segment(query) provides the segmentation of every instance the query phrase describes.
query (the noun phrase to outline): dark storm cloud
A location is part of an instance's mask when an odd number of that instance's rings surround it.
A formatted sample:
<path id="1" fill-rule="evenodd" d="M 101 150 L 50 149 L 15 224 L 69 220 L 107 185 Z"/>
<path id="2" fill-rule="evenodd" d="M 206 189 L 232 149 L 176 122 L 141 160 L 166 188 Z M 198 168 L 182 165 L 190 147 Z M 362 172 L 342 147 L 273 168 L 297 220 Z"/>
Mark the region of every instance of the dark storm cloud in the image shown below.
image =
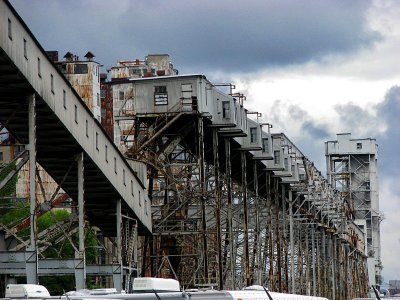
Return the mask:
<path id="1" fill-rule="evenodd" d="M 344 124 L 343 128 L 352 128 L 356 129 L 361 127 L 365 124 L 375 123 L 375 117 L 365 110 L 359 106 L 355 104 L 350 103 L 343 105 L 337 105 L 334 107 L 335 111 L 339 114 L 340 118 L 340 122 Z M 354 132 L 355 135 L 358 132 Z"/>
<path id="2" fill-rule="evenodd" d="M 306 132 L 313 138 L 320 140 L 325 140 L 329 138 L 330 137 L 330 133 L 329 132 L 325 127 L 325 125 L 319 125 L 321 124 L 316 125 L 313 121 L 305 121 L 302 125 L 302 129 Z"/>
<path id="3" fill-rule="evenodd" d="M 378 135 L 377 139 L 379 148 L 380 173 L 386 176 L 400 176 L 400 155 L 399 157 L 400 142 L 400 87 L 396 86 L 390 89 L 385 96 L 385 100 L 380 104 L 378 106 L 378 117 L 387 127 L 384 133 Z"/>
<path id="4" fill-rule="evenodd" d="M 236 2 L 207 0 L 203 1 L 162 0 L 142 1 L 43 1 L 29 2 L 18 0 L 11 1 L 46 48 L 53 49 L 60 47 L 67 49 L 91 49 L 102 61 L 106 65 L 113 65 L 117 59 L 130 59 L 143 56 L 149 53 L 169 53 L 178 68 L 185 72 L 204 72 L 216 70 L 240 72 L 256 71 L 266 67 L 280 66 L 303 63 L 308 61 L 322 59 L 325 55 L 350 53 L 371 45 L 380 38 L 379 34 L 367 29 L 365 15 L 371 1 L 302 0 L 298 1 L 284 0 L 277 1 L 253 0 Z"/>
<path id="5" fill-rule="evenodd" d="M 400 147 L 400 131 L 399 127 L 400 121 L 400 87 L 394 86 L 388 90 L 382 102 L 375 107 L 376 115 L 371 114 L 357 105 L 351 104 L 335 106 L 335 111 L 339 114 L 341 123 L 343 128 L 352 128 L 354 137 L 360 135 L 356 132 L 366 126 L 371 128 L 367 134 L 369 137 L 376 138 L 378 145 L 379 172 L 382 177 L 387 177 L 400 176 L 400 157 L 398 154 Z"/>
<path id="6" fill-rule="evenodd" d="M 275 108 L 267 114 L 265 114 L 267 118 L 263 121 L 270 121 L 273 125 L 273 132 L 284 132 L 288 137 L 304 155 L 314 162 L 318 169 L 324 173 L 325 171 L 324 142 L 333 135 L 325 124 L 318 124 L 301 105 L 292 104 L 288 104 L 284 101 L 280 100 L 275 100 L 271 106 Z M 300 128 L 296 135 L 293 135 L 293 127 Z"/>

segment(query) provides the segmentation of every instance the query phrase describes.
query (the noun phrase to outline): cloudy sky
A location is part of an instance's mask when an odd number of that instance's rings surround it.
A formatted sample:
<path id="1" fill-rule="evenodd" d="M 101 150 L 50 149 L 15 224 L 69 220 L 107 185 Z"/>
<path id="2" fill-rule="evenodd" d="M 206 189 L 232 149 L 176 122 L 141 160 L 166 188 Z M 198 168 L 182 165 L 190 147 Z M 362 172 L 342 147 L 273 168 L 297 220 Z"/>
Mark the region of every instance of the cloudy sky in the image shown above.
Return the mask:
<path id="1" fill-rule="evenodd" d="M 364 0 L 249 0 L 245 1 L 211 0 L 194 1 L 178 0 L 120 0 L 116 1 L 102 0 L 43 0 L 39 1 L 11 0 L 13 5 L 46 50 L 59 50 L 61 58 L 68 50 L 81 57 L 90 49 L 96 56 L 96 60 L 104 65 L 104 70 L 115 64 L 117 60 L 141 58 L 150 53 L 169 53 L 179 73 L 203 73 L 214 82 L 230 82 L 236 84 L 236 91 L 247 95 L 246 108 L 262 113 L 262 120 L 273 124 L 275 132 L 284 132 L 310 159 L 314 160 L 321 171 L 325 171 L 324 141 L 336 139 L 336 133 L 351 132 L 354 138 L 376 138 L 379 145 L 380 210 L 386 215 L 381 227 L 383 270 L 384 280 L 400 279 L 400 219 L 397 214 L 400 210 L 400 193 L 398 182 L 400 178 L 399 157 L 397 148 L 400 144 L 400 58 L 400 2 L 387 0 L 368 1 Z"/>

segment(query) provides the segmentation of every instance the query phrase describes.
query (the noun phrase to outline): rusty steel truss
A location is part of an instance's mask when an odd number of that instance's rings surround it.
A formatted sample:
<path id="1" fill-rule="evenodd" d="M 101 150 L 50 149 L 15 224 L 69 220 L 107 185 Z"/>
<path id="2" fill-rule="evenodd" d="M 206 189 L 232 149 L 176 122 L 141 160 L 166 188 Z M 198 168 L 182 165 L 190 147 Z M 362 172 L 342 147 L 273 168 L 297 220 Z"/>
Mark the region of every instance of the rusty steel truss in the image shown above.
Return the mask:
<path id="1" fill-rule="evenodd" d="M 348 209 L 340 194 L 331 189 L 326 180 L 308 159 L 282 134 L 278 135 L 282 142 L 282 146 L 290 149 L 292 158 L 300 163 L 303 174 L 298 181 L 291 181 L 264 166 L 236 144 L 234 137 L 225 134 L 211 124 L 207 117 L 195 111 L 135 116 L 132 120 L 133 144 L 129 145 L 126 155 L 129 159 L 145 161 L 148 165 L 149 197 L 152 205 L 153 235 L 140 238 L 138 264 L 142 275 L 177 278 L 184 288 L 213 286 L 219 289 L 237 289 L 253 284 L 267 285 L 273 291 L 318 295 L 334 299 L 347 299 L 366 296 L 368 292 L 368 277 L 362 236 L 346 214 Z"/>

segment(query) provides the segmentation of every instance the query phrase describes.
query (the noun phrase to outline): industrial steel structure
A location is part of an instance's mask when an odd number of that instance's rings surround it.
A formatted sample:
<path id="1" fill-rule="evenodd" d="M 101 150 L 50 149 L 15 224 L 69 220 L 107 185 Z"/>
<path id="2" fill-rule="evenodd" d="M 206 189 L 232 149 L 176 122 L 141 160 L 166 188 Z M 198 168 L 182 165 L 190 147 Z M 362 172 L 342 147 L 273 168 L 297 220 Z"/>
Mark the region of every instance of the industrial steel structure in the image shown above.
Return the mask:
<path id="1" fill-rule="evenodd" d="M 121 291 L 122 285 L 123 268 L 130 273 L 132 266 L 133 248 L 137 233 L 148 235 L 151 231 L 151 221 L 150 208 L 146 192 L 146 165 L 134 162 L 128 163 L 111 140 L 107 136 L 99 121 L 78 94 L 64 75 L 53 63 L 24 23 L 7 1 L 0 1 L 0 115 L 1 129 L 6 128 L 23 149 L 12 161 L 7 176 L 2 176 L 0 187 L 5 186 L 9 180 L 13 178 L 22 166 L 29 161 L 29 216 L 30 234 L 28 240 L 21 239 L 17 234 L 20 224 L 10 228 L 1 223 L 0 234 L 0 274 L 6 276 L 26 276 L 28 283 L 37 283 L 39 275 L 64 274 L 75 274 L 77 288 L 85 288 L 86 274 L 102 274 L 114 277 L 114 286 Z M 86 265 L 84 237 L 86 221 L 100 230 L 104 236 L 112 238 L 117 246 L 113 261 L 104 266 Z M 51 207 L 60 200 L 56 196 L 59 189 L 63 189 L 72 200 L 73 212 L 70 219 L 56 223 L 54 227 L 41 232 L 37 231 L 37 219 L 43 211 L 50 211 Z M 69 259 L 48 259 L 43 256 L 43 249 L 62 236 L 72 244 L 76 256 Z M 50 198 L 41 183 L 39 165 L 45 169 L 59 186 Z M 44 201 L 40 203 L 36 197 L 36 179 L 39 183 Z M 76 244 L 69 237 L 75 229 L 79 234 L 79 240 Z"/>
<path id="2" fill-rule="evenodd" d="M 115 122 L 114 139 L 129 159 L 139 160 L 148 164 L 148 190 L 152 205 L 153 235 L 141 239 L 138 262 L 142 275 L 178 278 L 184 287 L 214 286 L 218 288 L 240 288 L 252 284 L 267 284 L 272 290 L 325 296 L 334 299 L 346 299 L 368 295 L 368 278 L 363 233 L 346 213 L 346 205 L 341 193 L 331 188 L 328 182 L 300 150 L 283 134 L 271 134 L 271 124 L 261 122 L 261 114 L 247 111 L 243 105 L 244 95 L 233 93 L 231 85 L 229 93 L 224 93 L 202 75 L 183 75 L 113 81 L 109 83 L 116 113 L 113 117 Z"/>
<path id="3" fill-rule="evenodd" d="M 346 204 L 349 217 L 363 230 L 365 238 L 365 255 L 367 255 L 369 280 L 370 284 L 379 287 L 382 283 L 381 273 L 382 269 L 380 239 L 380 223 L 382 220 L 382 216 L 379 210 L 377 163 L 378 156 L 377 154 L 378 147 L 375 139 L 352 139 L 349 133 L 337 134 L 337 141 L 326 141 L 326 151 L 328 179 L 334 189 L 340 192 Z"/>
<path id="4" fill-rule="evenodd" d="M 0 122 L 27 148 L 15 160 L 18 166 L 29 161 L 30 183 L 30 215 L 31 235 L 29 241 L 18 241 L 17 229 L 4 228 L 0 233 L 0 252 L 1 274 L 20 274 L 28 269 L 29 280 L 47 272 L 76 273 L 78 287 L 83 287 L 86 274 L 112 275 L 120 279 L 113 282 L 120 290 L 122 277 L 134 270 L 141 276 L 171 277 L 179 280 L 183 288 L 214 287 L 220 289 L 237 289 L 253 284 L 267 285 L 271 291 L 323 296 L 332 299 L 348 299 L 366 297 L 369 291 L 367 257 L 373 257 L 376 266 L 380 267 L 379 240 L 379 220 L 376 180 L 366 177 L 367 169 L 370 174 L 376 172 L 376 154 L 372 139 L 367 152 L 344 152 L 327 142 L 328 181 L 299 148 L 283 133 L 273 133 L 266 114 L 249 111 L 244 106 L 245 97 L 230 84 L 213 84 L 203 75 L 178 75 L 166 55 L 149 55 L 145 61 L 124 61 L 112 70 L 110 81 L 101 78 L 92 53 L 88 52 L 86 62 L 66 55 L 68 62 L 59 62 L 64 72 L 56 67 L 6 0 L 1 0 L 0 5 Z M 96 227 L 109 237 L 109 249 L 116 249 L 115 263 L 103 267 L 85 265 L 84 226 Z M 41 210 L 71 198 L 76 207 L 77 219 L 67 220 L 41 233 L 34 232 L 35 222 Z M 38 258 L 49 241 L 67 239 L 72 230 L 78 230 L 80 237 L 75 259 L 54 264 Z M 66 194 L 48 197 L 43 190 L 44 203 L 36 203 L 35 176 L 40 183 L 36 161 L 50 174 Z M 95 87 L 83 87 L 93 95 L 86 100 L 68 80 L 93 80 Z M 347 179 L 337 164 L 337 160 L 352 162 Z M 107 113 L 101 116 L 98 92 Z M 78 69 L 76 78 L 71 70 L 76 64 Z M 15 264 L 10 264 L 10 257 L 17 257 Z M 373 205 L 365 207 L 374 196 Z M 11 238 L 13 243 L 1 242 Z"/>

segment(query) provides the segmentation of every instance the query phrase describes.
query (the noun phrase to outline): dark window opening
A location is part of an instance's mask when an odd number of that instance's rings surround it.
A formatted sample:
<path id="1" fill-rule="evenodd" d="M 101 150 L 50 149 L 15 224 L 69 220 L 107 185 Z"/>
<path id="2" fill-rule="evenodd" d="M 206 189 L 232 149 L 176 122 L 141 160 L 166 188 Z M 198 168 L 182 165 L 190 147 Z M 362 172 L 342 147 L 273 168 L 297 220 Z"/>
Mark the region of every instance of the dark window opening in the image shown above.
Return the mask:
<path id="1" fill-rule="evenodd" d="M 54 95 L 54 77 L 51 73 L 51 91 Z"/>
<path id="2" fill-rule="evenodd" d="M 39 56 L 38 59 L 38 76 L 41 77 L 41 62 Z"/>
<path id="3" fill-rule="evenodd" d="M 88 65 L 86 64 L 75 64 L 74 67 L 74 74 L 87 74 L 88 72 Z"/>
<path id="4" fill-rule="evenodd" d="M 67 102 L 66 104 L 67 101 L 66 96 L 66 92 L 67 91 L 63 90 L 63 106 L 66 110 L 66 106 Z"/>
<path id="5" fill-rule="evenodd" d="M 253 143 L 257 142 L 257 128 L 255 127 L 251 127 L 250 130 L 250 142 Z"/>
<path id="6" fill-rule="evenodd" d="M 263 138 L 262 141 L 262 152 L 267 153 L 265 152 L 269 152 L 269 147 L 268 142 L 269 142 L 268 138 Z"/>
<path id="7" fill-rule="evenodd" d="M 27 60 L 28 59 L 27 54 L 27 43 L 26 39 L 23 39 L 23 46 L 24 56 Z"/>
<path id="8" fill-rule="evenodd" d="M 10 19 L 8 19 L 8 36 L 11 41 L 12 39 L 12 23 Z"/>

